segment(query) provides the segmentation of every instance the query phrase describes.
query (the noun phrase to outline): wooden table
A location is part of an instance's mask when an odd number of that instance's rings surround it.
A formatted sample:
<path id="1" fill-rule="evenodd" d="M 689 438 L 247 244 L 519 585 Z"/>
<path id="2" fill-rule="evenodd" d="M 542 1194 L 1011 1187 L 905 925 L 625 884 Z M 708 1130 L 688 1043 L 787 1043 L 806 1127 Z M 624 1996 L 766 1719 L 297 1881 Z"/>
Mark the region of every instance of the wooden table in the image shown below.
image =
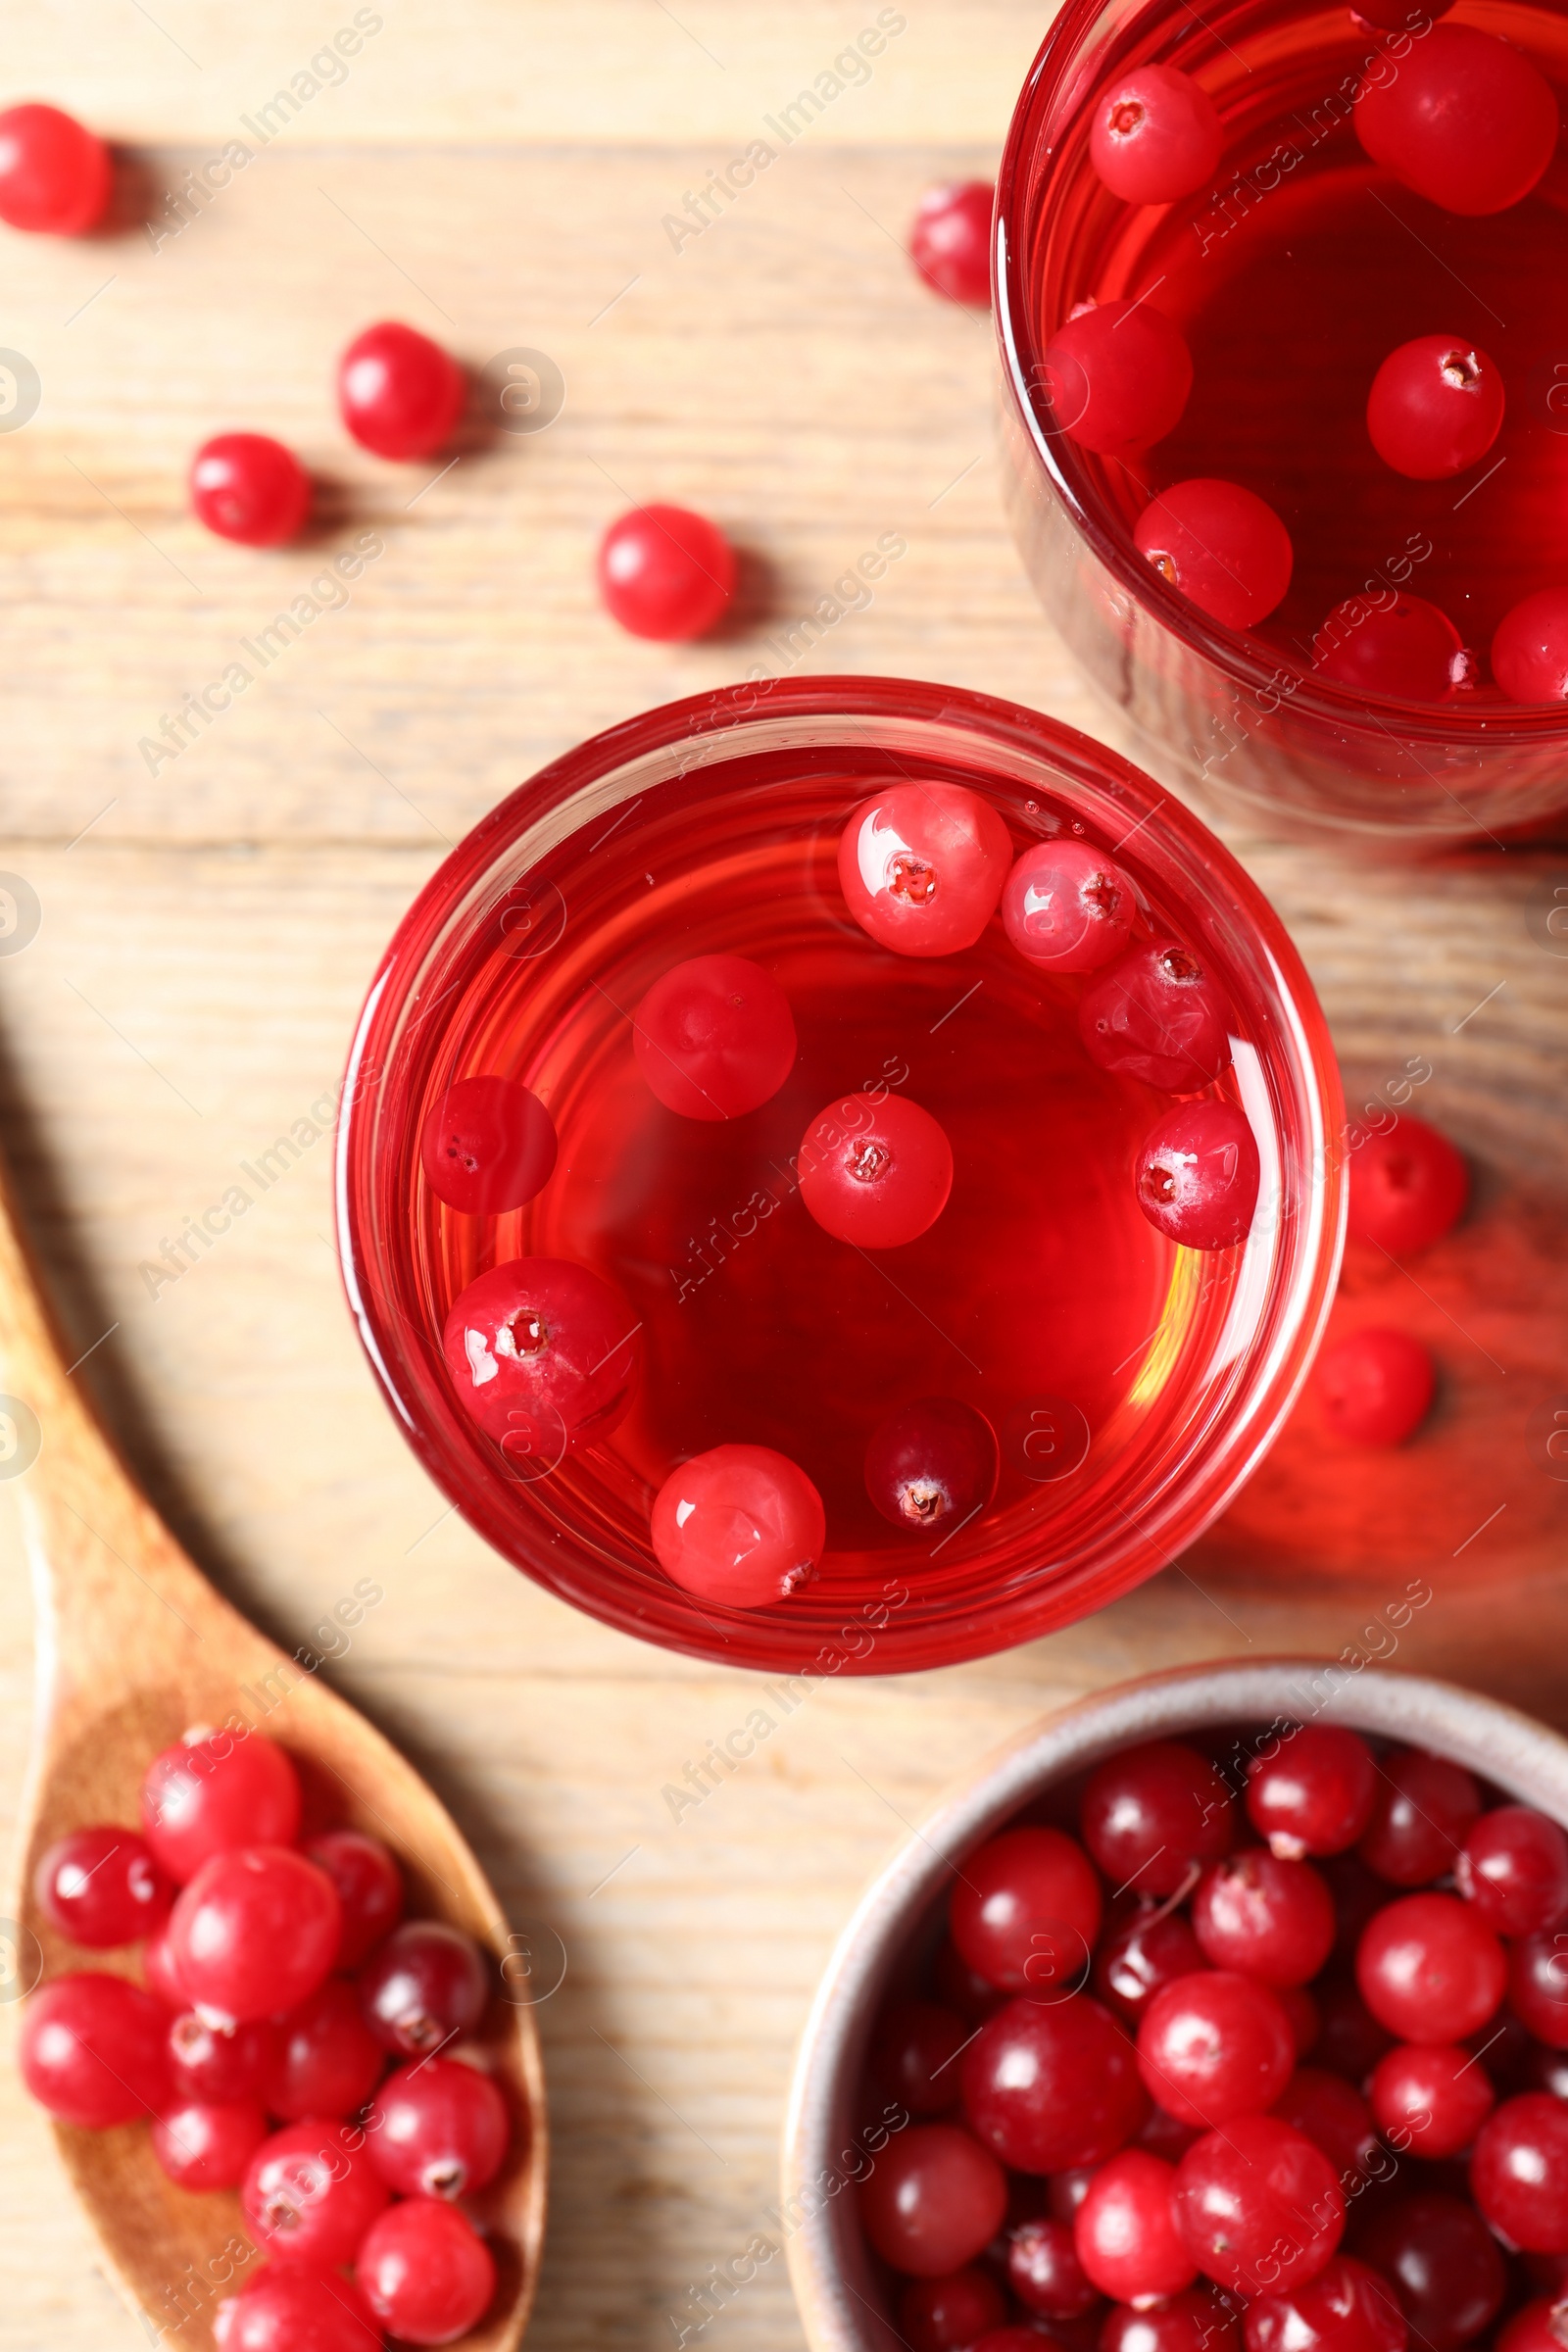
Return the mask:
<path id="1" fill-rule="evenodd" d="M 4 863 L 37 893 L 42 927 L 24 953 L 0 956 L 0 1087 L 8 1153 L 83 1367 L 149 1490 L 227 1592 L 291 1647 L 367 1573 L 385 1589 L 333 1672 L 444 1792 L 514 1915 L 561 1936 L 568 1973 L 541 2013 L 558 2132 L 553 2226 L 533 2339 L 542 2352 L 671 2344 L 691 2288 L 765 2225 L 792 2045 L 827 1948 L 867 1872 L 945 1780 L 1062 1695 L 1160 1660 L 1352 1640 L 1360 1599 L 1313 1579 L 1169 1574 L 1076 1633 L 961 1671 L 823 1687 L 723 1788 L 675 1823 L 660 1791 L 756 1702 L 748 1678 L 676 1660 L 602 1630 L 520 1580 L 464 1532 L 399 1440 L 349 1331 L 332 1256 L 324 1140 L 176 1282 L 151 1287 L 146 1264 L 335 1083 L 367 976 L 399 912 L 454 840 L 517 778 L 581 736 L 653 703 L 741 675 L 885 531 L 909 552 L 802 666 L 926 674 L 1022 699 L 1103 734 L 1109 727 L 1040 617 L 1003 527 L 993 472 L 989 325 L 929 297 L 898 249 L 917 191 L 937 177 L 989 173 L 1045 15 L 1019 0 L 913 0 L 865 77 L 832 64 L 879 9 L 801 0 L 785 12 L 691 0 L 383 0 L 344 72 L 310 62 L 355 15 L 348 0 L 237 13 L 222 0 L 54 0 L 8 24 L 8 91 L 55 97 L 136 150 L 122 233 L 67 246 L 4 234 L 1 338 L 38 370 L 37 416 L 0 440 L 0 590 L 5 596 Z M 1503 1181 L 1562 1182 L 1561 1037 L 1568 969 L 1537 936 L 1559 863 L 1549 852 L 1453 861 L 1414 879 L 1244 839 L 1236 844 L 1296 927 L 1357 1084 L 1430 1054 L 1429 1107 Z M 451 466 L 389 467 L 351 448 L 333 418 L 331 362 L 351 330 L 403 315 L 477 365 L 522 346 L 548 352 L 565 378 L 565 409 L 548 433 L 466 437 Z M 142 2342 L 99 2277 L 36 2115 L 0 2071 L 0 2346 L 71 2352 Z M 748 554 L 744 624 L 689 651 L 633 643 L 598 613 L 588 576 L 595 535 L 625 503 L 662 496 L 706 506 Z M 182 471 L 198 440 L 229 425 L 279 432 L 328 484 L 315 542 L 263 557 L 207 538 L 184 513 Z M 385 553 L 174 758 L 140 749 L 360 532 Z M 1475 1647 L 1476 1608 L 1431 1608 L 1401 1652 L 1553 1704 L 1550 1644 Z M 664 220 L 819 74 L 845 85 L 722 219 L 678 237 Z M 0 1785 L 15 1799 L 27 1741 L 29 1615 L 3 1502 L 6 1598 Z M 746 2288 L 706 2339 L 776 2349 L 800 2339 L 780 2261 Z M 139 223 L 235 138 L 255 153 L 156 242 Z"/>

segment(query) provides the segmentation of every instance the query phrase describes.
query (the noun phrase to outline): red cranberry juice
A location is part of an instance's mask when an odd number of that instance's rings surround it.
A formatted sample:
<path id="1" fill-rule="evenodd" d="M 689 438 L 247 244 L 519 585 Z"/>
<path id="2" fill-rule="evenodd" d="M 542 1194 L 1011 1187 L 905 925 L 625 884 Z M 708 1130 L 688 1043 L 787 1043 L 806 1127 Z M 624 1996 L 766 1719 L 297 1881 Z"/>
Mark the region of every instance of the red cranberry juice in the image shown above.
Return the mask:
<path id="1" fill-rule="evenodd" d="M 1535 193 L 1500 214 L 1465 220 L 1422 199 L 1367 159 L 1348 116 L 1357 78 L 1390 76 L 1431 22 L 1412 0 L 1406 33 L 1378 32 L 1338 9 L 1244 4 L 1217 13 L 1173 9 L 1159 61 L 1200 74 L 1225 119 L 1227 150 L 1212 187 L 1170 208 L 1129 209 L 1101 186 L 1088 161 L 1086 112 L 1065 141 L 1074 156 L 1045 260 L 1044 323 L 1048 333 L 1082 300 L 1145 294 L 1182 330 L 1193 356 L 1194 386 L 1181 421 L 1159 445 L 1126 461 L 1076 456 L 1107 507 L 1128 528 L 1150 497 L 1180 480 L 1219 475 L 1257 493 L 1283 518 L 1294 544 L 1295 569 L 1285 602 L 1252 632 L 1308 666 L 1315 633 L 1343 599 L 1398 586 L 1446 612 L 1480 661 L 1480 695 L 1500 701 L 1488 679 L 1486 653 L 1501 616 L 1522 598 L 1568 579 L 1568 163 L 1561 150 Z M 1440 332 L 1487 352 L 1501 369 L 1509 405 L 1489 456 L 1455 480 L 1405 479 L 1378 458 L 1366 430 L 1366 397 L 1380 364 L 1401 343 Z M 1507 36 L 1568 96 L 1568 21 L 1545 10 L 1466 0 L 1443 21 Z"/>
<path id="2" fill-rule="evenodd" d="M 556 1173 L 533 1202 L 494 1219 L 454 1214 L 409 1167 L 413 1241 L 435 1332 L 461 1290 L 494 1264 L 528 1253 L 574 1259 L 621 1288 L 642 1325 L 644 1364 L 631 1412 L 602 1447 L 568 1458 L 534 1494 L 546 1513 L 587 1498 L 609 1540 L 645 1557 L 651 1496 L 678 1461 L 726 1442 L 764 1444 L 797 1461 L 822 1494 L 829 1526 L 825 1573 L 877 1580 L 933 1552 L 930 1575 L 975 1561 L 1027 1530 L 1034 1570 L 1051 1565 L 1136 1442 L 1180 1425 L 1209 1371 L 1248 1251 L 1200 1260 L 1153 1230 L 1134 1197 L 1134 1153 L 1171 1099 L 1094 1067 L 1079 1042 L 1074 1011 L 1084 981 L 1045 974 L 1014 952 L 995 918 L 972 952 L 920 960 L 883 951 L 849 917 L 836 877 L 837 838 L 853 808 L 904 762 L 867 751 L 767 753 L 726 764 L 722 798 L 698 774 L 627 809 L 590 816 L 535 863 L 436 999 L 444 1036 L 425 1075 L 425 1107 L 458 1078 L 488 1073 L 521 1080 L 548 1103 L 561 1140 Z M 682 958 L 722 952 L 755 958 L 789 994 L 800 1054 L 785 1087 L 760 1109 L 722 1123 L 683 1118 L 658 1102 L 637 1068 L 630 1015 L 653 981 Z M 831 1238 L 803 1207 L 793 1161 L 809 1122 L 837 1097 L 888 1090 L 923 1107 L 947 1130 L 956 1163 L 951 1201 L 932 1228 L 911 1245 L 866 1252 Z M 870 1436 L 897 1405 L 930 1395 L 960 1397 L 992 1418 L 1003 1445 L 1002 1487 L 973 1526 L 896 1536 L 867 1499 L 862 1465 Z M 1077 820 L 1001 784 L 991 792 L 1019 848 Z M 1154 922 L 1182 937 L 1182 909 L 1151 904 Z M 1116 855 L 1145 890 L 1134 841 Z"/>

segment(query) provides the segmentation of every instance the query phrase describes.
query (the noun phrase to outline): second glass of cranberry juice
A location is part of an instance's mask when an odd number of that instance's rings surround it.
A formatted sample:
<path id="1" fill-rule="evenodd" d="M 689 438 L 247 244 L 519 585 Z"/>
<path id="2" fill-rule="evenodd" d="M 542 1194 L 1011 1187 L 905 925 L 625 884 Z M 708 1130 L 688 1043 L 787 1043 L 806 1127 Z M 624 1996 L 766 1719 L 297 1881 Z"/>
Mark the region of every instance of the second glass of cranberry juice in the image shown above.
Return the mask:
<path id="1" fill-rule="evenodd" d="M 1085 740 L 1016 708 L 906 683 L 831 680 L 702 697 L 603 736 L 519 791 L 460 847 L 407 917 L 362 1020 L 340 1145 L 344 1268 L 372 1358 L 419 1450 L 475 1526 L 522 1568 L 611 1621 L 699 1654 L 797 1670 L 830 1647 L 839 1669 L 884 1672 L 982 1653 L 1068 1620 L 1152 1571 L 1215 1515 L 1269 1442 L 1307 1367 L 1337 1269 L 1340 1218 L 1333 1056 L 1315 1002 L 1273 913 L 1211 837 L 1147 780 Z M 1177 1248 L 1148 1221 L 1135 1195 L 1134 1155 L 1172 1099 L 1089 1060 L 1075 1015 L 1085 984 L 1025 962 L 993 918 L 972 950 L 921 959 L 888 952 L 852 919 L 838 878 L 838 841 L 852 810 L 884 784 L 911 777 L 965 784 L 1003 816 L 1015 854 L 1031 842 L 1075 837 L 1115 856 L 1141 900 L 1136 936 L 1185 940 L 1218 977 L 1235 1014 L 1231 1064 L 1210 1093 L 1242 1106 L 1262 1156 L 1259 1207 L 1246 1242 L 1211 1253 Z M 480 1274 L 523 1256 L 573 1260 L 618 1288 L 640 1328 L 641 1369 L 628 1414 L 603 1442 L 547 1461 L 508 1457 L 467 1418 L 440 1353 L 452 1301 Z M 826 1505 L 827 1544 L 815 1577 L 773 1607 L 744 1610 L 693 1598 L 666 1579 L 650 1550 L 650 1503 L 675 1464 L 724 1444 L 767 1446 L 804 1468 Z M 633 1052 L 633 1012 L 654 981 L 686 958 L 722 953 L 758 962 L 788 995 L 800 1053 L 773 1099 L 739 1118 L 684 1118 L 656 1100 Z M 824 1103 L 915 1102 L 942 1124 L 956 1163 L 947 1208 L 915 1242 L 863 1250 L 825 1232 L 800 1199 L 801 1141 Z M 499 1217 L 458 1214 L 425 1184 L 418 1134 L 447 1088 L 474 1074 L 516 1079 L 547 1103 L 561 1141 L 555 1172 L 535 1200 Z M 1003 1451 L 996 1498 L 969 1520 L 904 1534 L 879 1515 L 865 1490 L 867 1442 L 894 1408 L 926 1396 L 959 1399 L 991 1420 Z"/>

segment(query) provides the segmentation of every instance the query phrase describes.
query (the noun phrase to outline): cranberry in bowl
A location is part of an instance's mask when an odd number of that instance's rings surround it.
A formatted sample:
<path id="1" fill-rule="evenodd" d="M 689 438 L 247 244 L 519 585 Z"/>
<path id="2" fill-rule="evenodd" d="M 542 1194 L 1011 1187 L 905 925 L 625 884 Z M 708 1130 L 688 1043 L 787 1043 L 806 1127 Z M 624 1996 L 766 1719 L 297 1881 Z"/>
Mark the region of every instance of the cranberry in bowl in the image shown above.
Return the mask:
<path id="1" fill-rule="evenodd" d="M 1217 841 L 1163 791 L 1101 747 L 1022 708 L 917 682 L 826 679 L 733 688 L 656 710 L 584 744 L 516 791 L 460 845 L 406 916 L 372 987 L 352 1048 L 338 1146 L 338 1228 L 347 1290 L 368 1355 L 411 1444 L 471 1524 L 518 1567 L 603 1620 L 688 1653 L 776 1670 L 893 1672 L 988 1653 L 1071 1621 L 1149 1575 L 1219 1512 L 1270 1444 L 1310 1363 L 1337 1272 L 1343 1205 L 1324 1142 L 1337 1123 L 1338 1078 L 1321 1011 L 1278 918 Z"/>

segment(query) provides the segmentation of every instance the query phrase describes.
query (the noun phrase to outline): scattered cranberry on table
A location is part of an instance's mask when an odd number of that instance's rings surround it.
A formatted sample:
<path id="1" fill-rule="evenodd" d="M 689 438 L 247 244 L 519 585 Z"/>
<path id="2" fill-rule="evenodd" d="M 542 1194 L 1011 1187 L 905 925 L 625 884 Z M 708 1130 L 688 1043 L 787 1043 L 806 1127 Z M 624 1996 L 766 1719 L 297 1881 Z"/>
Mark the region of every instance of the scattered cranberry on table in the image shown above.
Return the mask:
<path id="1" fill-rule="evenodd" d="M 1366 1326 L 1326 1345 L 1310 1378 L 1327 1428 L 1355 1446 L 1378 1449 L 1393 1448 L 1406 1442 L 1427 1418 L 1436 1393 L 1436 1369 L 1429 1349 L 1414 1336 L 1399 1329 Z"/>
<path id="2" fill-rule="evenodd" d="M 609 612 L 628 633 L 655 641 L 684 641 L 702 637 L 716 625 L 732 604 L 739 574 L 735 551 L 718 527 L 703 514 L 671 505 L 657 503 L 632 509 L 609 526 L 597 552 L 597 575 L 601 596 Z"/>
<path id="3" fill-rule="evenodd" d="M 990 182 L 969 181 L 934 186 L 920 197 L 911 230 L 910 251 L 916 270 L 929 287 L 950 300 L 976 309 L 991 306 L 991 241 L 995 189 Z"/>
<path id="4" fill-rule="evenodd" d="M 112 193 L 112 164 L 106 143 L 68 114 L 48 104 L 26 103 L 0 111 L 0 220 L 21 230 L 78 236 L 93 228 L 103 217 Z"/>
<path id="5" fill-rule="evenodd" d="M 464 369 L 440 345 L 406 324 L 387 320 L 366 329 L 346 347 L 338 363 L 337 389 L 342 420 L 353 437 L 371 453 L 396 462 L 432 456 L 449 441 L 462 416 L 467 392 Z"/>
<path id="6" fill-rule="evenodd" d="M 190 471 L 190 497 L 197 518 L 215 534 L 247 546 L 266 547 L 280 545 L 296 537 L 304 522 L 311 503 L 311 479 L 292 452 L 274 438 L 257 433 L 235 432 L 214 436 L 197 451 Z"/>

